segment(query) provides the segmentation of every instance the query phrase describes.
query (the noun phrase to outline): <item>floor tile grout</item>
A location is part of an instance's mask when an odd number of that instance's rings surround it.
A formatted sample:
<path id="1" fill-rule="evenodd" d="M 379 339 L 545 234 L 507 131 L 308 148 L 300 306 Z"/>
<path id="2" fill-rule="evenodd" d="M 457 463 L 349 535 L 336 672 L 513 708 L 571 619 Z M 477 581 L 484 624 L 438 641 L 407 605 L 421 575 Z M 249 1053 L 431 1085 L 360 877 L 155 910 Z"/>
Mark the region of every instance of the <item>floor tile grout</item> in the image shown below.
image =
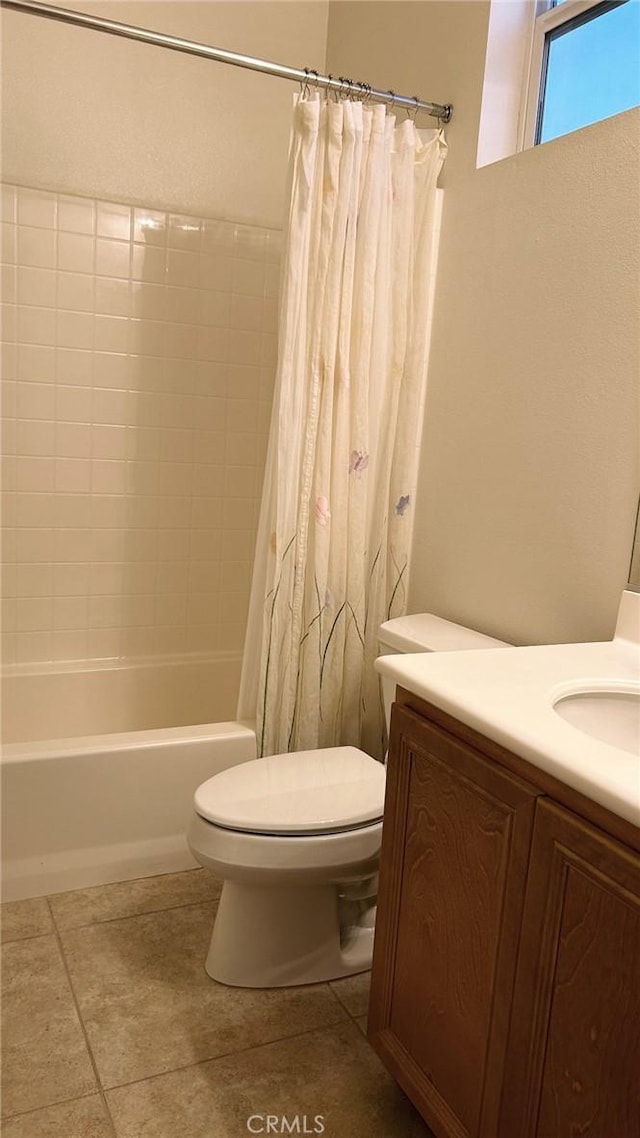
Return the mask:
<path id="1" fill-rule="evenodd" d="M 341 977 L 336 979 L 338 980 L 328 982 L 331 991 L 347 1014 L 355 1021 L 363 1015 L 368 1014 L 368 1010 L 357 1014 L 351 1011 L 341 998 L 339 994 L 333 988 L 333 983 L 339 982 L 340 979 L 345 979 L 345 977 Z M 356 973 L 352 975 L 361 975 L 361 973 Z"/>
<path id="2" fill-rule="evenodd" d="M 28 1110 L 16 1112 L 9 1115 L 3 1115 L 1 1119 L 1 1123 L 5 1123 L 37 1114 L 44 1110 L 49 1110 L 57 1107 L 71 1104 L 99 1096 L 99 1092 L 97 1089 L 84 1094 L 74 1096 L 67 1098 L 42 1106 L 35 1107 Z"/>
<path id="3" fill-rule="evenodd" d="M 335 1030 L 347 1021 L 339 1020 L 332 1023 L 325 1024 L 307 1029 L 260 1043 L 225 1052 L 176 1067 L 150 1074 L 138 1079 L 123 1083 L 118 1083 L 105 1088 L 105 1093 L 130 1087 L 174 1074 L 183 1071 L 188 1070 L 221 1060 L 232 1058 L 268 1047 L 273 1046 L 309 1035 L 315 1035 L 325 1031 Z"/>
<path id="4" fill-rule="evenodd" d="M 156 909 L 143 910 L 139 912 L 95 920 L 76 925 L 68 925 L 58 926 L 52 909 L 52 916 L 57 930 L 61 933 L 71 932 L 79 929 L 108 924 L 117 921 L 122 921 L 174 910 L 218 903 L 219 897 L 203 901 L 189 902 L 172 905 Z M 53 894 L 45 895 L 44 899 L 50 902 L 50 897 L 61 894 Z"/>
<path id="5" fill-rule="evenodd" d="M 118 1138 L 116 1129 L 102 1084 L 98 1069 L 73 983 L 65 952 L 49 899 L 47 896 L 47 903 L 54 926 L 56 940 L 79 1023 L 82 1032 L 97 1086 L 97 1092 L 101 1100 L 113 1134 L 113 1138 Z"/>
<path id="6" fill-rule="evenodd" d="M 86 928 L 111 923 L 117 920 L 129 920 L 156 913 L 182 908 L 196 907 L 210 902 L 190 902 L 184 905 L 170 906 L 168 908 L 133 914 L 126 917 L 110 918 L 105 921 L 97 921 L 87 925 L 69 926 L 59 930 L 50 900 L 53 895 L 45 895 L 50 910 L 56 937 L 63 960 L 74 1002 L 83 1032 L 100 1092 L 108 1111 L 106 1094 L 112 1090 L 130 1086 L 179 1071 L 185 1070 L 221 1059 L 230 1057 L 283 1041 L 302 1037 L 315 1031 L 337 1026 L 345 1020 L 336 1020 L 335 1023 L 325 1025 L 321 1028 L 311 1028 L 259 1044 L 235 1049 L 174 1068 L 148 1075 L 141 1079 L 136 1079 L 129 1082 L 115 1084 L 105 1088 L 102 1083 L 93 1054 L 67 963 L 65 952 L 60 933 L 75 931 L 80 928 Z M 323 981 L 318 987 L 324 986 L 336 1000 L 336 1010 L 346 1013 L 349 1020 L 357 1027 L 353 1017 L 332 988 L 330 981 Z M 109 1116 L 112 1126 L 114 1125 L 109 1110 Z"/>
<path id="7" fill-rule="evenodd" d="M 55 929 L 51 928 L 50 930 L 44 933 L 35 933 L 31 935 L 18 937 L 3 940 L 0 945 L 1 948 L 5 948 L 11 945 L 20 944 L 39 939 L 43 939 L 46 937 L 50 937 L 55 935 Z"/>
<path id="8" fill-rule="evenodd" d="M 42 895 L 51 920 L 51 930 L 7 941 L 6 945 L 54 936 L 63 965 L 69 989 L 95 1079 L 95 1089 L 86 1093 L 7 1116 L 7 1121 L 29 1116 L 39 1111 L 99 1096 L 112 1138 L 118 1138 L 116 1122 L 110 1107 L 111 1092 L 123 1090 L 227 1060 L 231 1060 L 316 1035 L 343 1029 L 349 1024 L 347 1040 L 352 1030 L 367 1040 L 358 1022 L 366 1012 L 362 1010 L 356 1015 L 343 1000 L 338 990 L 342 977 L 312 985 L 318 989 L 330 990 L 332 999 L 326 1009 L 331 1019 L 320 1026 L 307 1027 L 260 1042 L 231 1048 L 222 1052 L 144 1075 L 127 1081 L 105 1086 L 100 1074 L 69 965 L 63 939 L 80 930 L 156 916 L 176 910 L 208 909 L 214 916 L 220 896 L 159 905 L 153 908 L 70 925 L 60 924 L 54 912 L 55 898 L 64 896 L 64 892 Z M 113 1105 L 117 1115 L 117 1099 Z M 123 930 L 122 936 L 129 935 Z"/>

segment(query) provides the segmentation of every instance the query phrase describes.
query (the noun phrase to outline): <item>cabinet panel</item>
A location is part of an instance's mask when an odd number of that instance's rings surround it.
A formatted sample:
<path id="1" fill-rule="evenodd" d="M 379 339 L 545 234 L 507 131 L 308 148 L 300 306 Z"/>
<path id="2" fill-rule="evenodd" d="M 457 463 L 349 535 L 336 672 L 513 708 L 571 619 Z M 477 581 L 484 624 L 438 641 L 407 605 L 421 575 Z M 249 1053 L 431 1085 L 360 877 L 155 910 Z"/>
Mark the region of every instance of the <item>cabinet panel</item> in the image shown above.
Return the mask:
<path id="1" fill-rule="evenodd" d="M 515 992 L 500 1132 L 502 1138 L 542 1138 L 587 1135 L 591 1138 L 640 1138 L 640 870 L 637 857 L 583 820 L 548 801 L 540 801 L 537 809 Z"/>
<path id="2" fill-rule="evenodd" d="M 492 766 L 469 747 L 406 710 L 395 707 L 393 716 L 379 897 L 378 928 L 374 958 L 370 1020 L 370 1040 L 438 1135 L 495 1137 L 504 1052 L 536 792 L 515 777 Z"/>

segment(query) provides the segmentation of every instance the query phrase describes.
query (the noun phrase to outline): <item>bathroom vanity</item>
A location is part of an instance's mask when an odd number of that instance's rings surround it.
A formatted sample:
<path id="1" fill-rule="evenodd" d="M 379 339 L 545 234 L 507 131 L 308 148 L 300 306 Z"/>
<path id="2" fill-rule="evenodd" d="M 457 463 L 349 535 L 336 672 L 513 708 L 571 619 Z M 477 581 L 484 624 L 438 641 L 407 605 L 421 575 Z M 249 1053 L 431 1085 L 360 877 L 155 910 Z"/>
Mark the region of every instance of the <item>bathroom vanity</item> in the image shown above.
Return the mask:
<path id="1" fill-rule="evenodd" d="M 640 831 L 636 821 L 640 807 L 640 755 L 601 743 L 559 719 L 527 718 L 526 705 L 538 674 L 544 648 L 433 657 L 378 664 L 400 683 L 392 721 L 368 1035 L 373 1046 L 438 1138 L 628 1138 L 640 1136 Z M 570 649 L 588 649 L 577 674 L 584 677 L 591 648 L 592 673 L 614 675 L 631 690 L 637 657 L 627 643 L 620 646 L 617 667 L 603 661 L 615 644 L 552 647 L 556 662 L 554 691 L 575 665 Z M 587 784 L 599 755 L 604 791 Z M 483 715 L 488 729 L 477 729 Z"/>

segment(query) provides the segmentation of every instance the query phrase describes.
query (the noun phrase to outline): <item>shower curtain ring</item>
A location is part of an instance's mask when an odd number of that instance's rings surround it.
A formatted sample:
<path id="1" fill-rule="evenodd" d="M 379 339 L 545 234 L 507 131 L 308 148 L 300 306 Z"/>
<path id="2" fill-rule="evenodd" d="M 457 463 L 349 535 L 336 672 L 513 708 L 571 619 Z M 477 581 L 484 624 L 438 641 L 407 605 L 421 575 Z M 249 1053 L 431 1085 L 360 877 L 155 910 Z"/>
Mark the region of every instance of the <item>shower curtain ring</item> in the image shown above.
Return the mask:
<path id="1" fill-rule="evenodd" d="M 407 118 L 415 124 L 419 107 L 419 97 L 416 95 L 412 96 L 415 105 L 412 112 L 408 107 L 407 110 Z"/>
<path id="2" fill-rule="evenodd" d="M 395 105 L 396 99 L 396 94 L 393 90 L 389 89 L 388 94 L 391 96 L 390 111 L 393 111 Z"/>

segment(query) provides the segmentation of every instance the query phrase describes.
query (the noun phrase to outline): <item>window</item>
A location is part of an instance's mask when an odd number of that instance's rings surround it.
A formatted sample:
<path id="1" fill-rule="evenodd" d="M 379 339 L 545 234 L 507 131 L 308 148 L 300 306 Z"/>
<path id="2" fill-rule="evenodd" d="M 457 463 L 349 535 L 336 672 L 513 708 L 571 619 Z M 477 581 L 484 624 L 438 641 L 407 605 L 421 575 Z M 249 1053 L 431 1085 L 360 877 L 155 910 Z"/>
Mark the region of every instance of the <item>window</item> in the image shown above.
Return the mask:
<path id="1" fill-rule="evenodd" d="M 521 139 L 522 148 L 542 143 L 631 108 L 640 104 L 640 0 L 544 0 L 536 5 L 530 71 Z"/>

